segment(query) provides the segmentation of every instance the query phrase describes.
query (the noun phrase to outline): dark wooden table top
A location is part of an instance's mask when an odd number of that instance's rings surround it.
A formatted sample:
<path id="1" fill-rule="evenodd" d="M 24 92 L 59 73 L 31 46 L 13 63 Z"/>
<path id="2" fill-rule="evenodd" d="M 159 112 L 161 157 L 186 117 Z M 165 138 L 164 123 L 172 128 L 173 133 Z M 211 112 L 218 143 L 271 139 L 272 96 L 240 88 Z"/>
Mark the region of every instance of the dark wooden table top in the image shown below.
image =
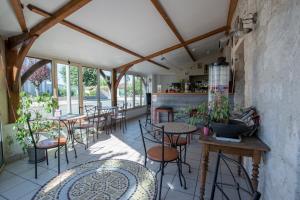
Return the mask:
<path id="1" fill-rule="evenodd" d="M 199 139 L 199 142 L 202 144 L 207 144 L 217 146 L 224 146 L 233 148 L 237 148 L 251 150 L 257 150 L 266 152 L 271 150 L 270 149 L 270 148 L 256 136 L 248 137 L 242 137 L 242 138 L 241 142 L 231 142 L 218 140 L 214 137 L 211 135 L 207 136 L 201 135 Z"/>

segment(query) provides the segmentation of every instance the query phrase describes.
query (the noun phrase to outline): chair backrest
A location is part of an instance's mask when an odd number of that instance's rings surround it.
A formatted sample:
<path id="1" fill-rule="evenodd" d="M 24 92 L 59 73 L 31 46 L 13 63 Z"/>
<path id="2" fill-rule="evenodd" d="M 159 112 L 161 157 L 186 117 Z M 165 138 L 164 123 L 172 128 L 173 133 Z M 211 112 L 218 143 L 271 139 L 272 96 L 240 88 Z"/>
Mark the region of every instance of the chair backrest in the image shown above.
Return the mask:
<path id="1" fill-rule="evenodd" d="M 94 124 L 96 115 L 97 106 L 89 105 L 85 105 L 85 112 L 87 116 L 87 119 L 90 124 Z"/>
<path id="2" fill-rule="evenodd" d="M 259 200 L 261 196 L 259 192 L 254 190 L 252 183 L 246 170 L 241 163 L 235 160 L 224 155 L 223 153 L 219 152 L 216 164 L 214 177 L 212 187 L 210 200 L 213 200 L 217 191 L 219 192 L 223 199 L 233 199 L 231 198 L 242 200 Z M 229 176 L 226 174 L 226 180 L 223 180 L 222 171 L 229 172 Z M 239 169 L 239 175 L 232 170 L 236 170 Z M 218 200 L 220 197 L 218 194 Z"/>
<path id="3" fill-rule="evenodd" d="M 40 135 L 42 132 L 36 129 L 41 128 L 42 130 L 46 129 L 48 130 L 53 129 L 53 124 L 54 123 L 46 119 L 39 119 L 41 118 L 35 119 L 30 119 L 30 117 L 27 117 L 26 122 L 27 120 L 28 131 L 29 131 L 32 142 L 35 148 L 37 147 L 37 144 L 40 138 Z M 60 138 L 61 132 L 60 134 L 61 128 L 61 124 L 59 119 L 58 126 L 58 143 L 60 143 Z M 52 127 L 50 127 L 51 125 Z"/>
<path id="4" fill-rule="evenodd" d="M 140 131 L 141 133 L 145 156 L 147 153 L 148 145 L 146 142 L 154 143 L 162 145 L 162 160 L 164 160 L 164 147 L 165 149 L 164 139 L 163 139 L 165 135 L 164 130 L 164 126 L 160 127 L 153 124 L 147 123 L 149 124 L 143 123 L 141 123 L 140 119 L 139 121 Z"/>

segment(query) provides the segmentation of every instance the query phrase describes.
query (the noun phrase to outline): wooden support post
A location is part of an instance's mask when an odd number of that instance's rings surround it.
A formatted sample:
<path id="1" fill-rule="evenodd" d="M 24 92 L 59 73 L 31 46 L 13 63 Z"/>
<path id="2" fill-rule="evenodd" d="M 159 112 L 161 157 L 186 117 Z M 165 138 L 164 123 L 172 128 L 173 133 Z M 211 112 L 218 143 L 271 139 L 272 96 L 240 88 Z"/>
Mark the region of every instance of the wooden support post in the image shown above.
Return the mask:
<path id="1" fill-rule="evenodd" d="M 6 63 L 7 67 L 6 69 L 6 73 L 8 88 L 8 109 L 9 113 L 8 116 L 9 122 L 14 122 L 16 117 L 16 113 L 19 102 L 19 89 L 18 85 L 14 83 L 14 72 L 15 74 L 17 69 L 16 62 L 18 56 L 18 52 L 16 49 L 12 49 L 14 50 L 6 51 Z"/>
<path id="2" fill-rule="evenodd" d="M 112 83 L 111 94 L 112 106 L 117 106 L 117 86 L 118 88 L 117 79 L 117 73 L 116 69 L 113 69 L 112 72 Z"/>

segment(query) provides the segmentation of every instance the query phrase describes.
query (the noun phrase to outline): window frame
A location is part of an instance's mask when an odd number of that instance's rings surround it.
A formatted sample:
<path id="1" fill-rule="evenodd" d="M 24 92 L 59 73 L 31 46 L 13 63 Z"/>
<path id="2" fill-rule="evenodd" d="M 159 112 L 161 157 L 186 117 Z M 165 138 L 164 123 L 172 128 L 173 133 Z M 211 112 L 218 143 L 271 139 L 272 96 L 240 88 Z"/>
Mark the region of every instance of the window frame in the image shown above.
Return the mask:
<path id="1" fill-rule="evenodd" d="M 100 72 L 100 70 L 108 71 L 112 73 L 112 69 L 108 69 L 100 67 L 93 66 L 80 64 L 80 63 L 66 61 L 64 60 L 47 58 L 43 57 L 30 56 L 26 56 L 26 57 L 38 59 L 46 59 L 51 60 L 51 68 L 52 90 L 52 94 L 55 99 L 58 99 L 58 80 L 57 78 L 58 72 L 57 70 L 58 64 L 69 65 L 70 67 L 73 66 L 78 68 L 78 93 L 79 109 L 79 113 L 81 114 L 85 113 L 83 111 L 84 93 L 83 72 L 84 68 L 92 68 L 97 70 L 97 90 L 96 88 L 97 103 L 98 107 L 101 103 L 100 94 L 100 80 L 102 76 Z M 125 89 L 125 99 L 124 101 L 126 106 L 126 110 L 134 109 L 146 106 L 146 104 L 143 104 L 143 87 L 145 87 L 145 96 L 147 92 L 147 82 L 145 86 L 143 79 L 147 81 L 146 75 L 144 75 L 136 73 L 129 72 L 124 75 Z M 132 108 L 128 108 L 127 106 L 128 100 L 128 96 L 127 89 L 128 83 L 126 77 L 128 75 L 132 75 L 133 79 L 132 78 L 133 90 L 133 104 Z M 140 86 L 141 90 L 140 95 L 140 103 L 137 107 L 135 104 L 136 91 L 135 90 L 136 85 L 135 81 L 135 77 L 139 77 L 141 81 L 140 82 Z M 112 79 L 111 77 L 110 82 Z"/>

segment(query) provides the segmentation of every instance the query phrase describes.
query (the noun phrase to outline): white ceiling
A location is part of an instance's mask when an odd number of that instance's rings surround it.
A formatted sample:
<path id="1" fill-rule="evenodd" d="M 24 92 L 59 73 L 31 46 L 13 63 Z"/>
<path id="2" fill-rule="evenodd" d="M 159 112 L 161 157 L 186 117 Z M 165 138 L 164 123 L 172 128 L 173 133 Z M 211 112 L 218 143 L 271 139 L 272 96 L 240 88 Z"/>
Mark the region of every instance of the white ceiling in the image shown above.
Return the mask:
<path id="1" fill-rule="evenodd" d="M 179 43 L 175 36 L 149 0 L 94 0 L 67 18 L 71 22 L 101 36 L 144 56 Z M 62 25 L 56 25 L 40 36 L 30 50 L 29 55 L 66 60 L 86 65 L 101 66 L 107 68 L 113 68 L 137 59 L 137 57 L 130 55 L 91 38 Z M 226 23 L 229 4 L 229 0 L 160 0 L 162 5 L 184 39 L 187 40 L 225 25 Z M 181 48 L 162 56 L 166 58 L 161 60 L 161 56 L 152 59 L 171 68 L 171 70 L 166 70 L 148 62 L 143 62 L 134 66 L 131 70 L 137 72 L 148 74 L 165 74 L 176 73 L 176 69 L 192 62 L 184 48 Z M 10 6 L 9 0 L 0 0 L 0 35 L 5 38 L 22 33 L 13 11 Z M 20 0 L 25 7 L 24 12 L 27 25 L 29 29 L 39 22 L 44 18 L 30 11 L 26 6 L 30 3 L 51 13 L 58 9 L 65 4 L 68 0 L 53 0 L 49 1 L 41 0 Z M 208 52 L 216 51 L 218 47 L 218 39 L 224 35 L 222 33 L 215 36 L 193 44 L 189 46 L 194 56 L 198 59 L 203 56 Z"/>

